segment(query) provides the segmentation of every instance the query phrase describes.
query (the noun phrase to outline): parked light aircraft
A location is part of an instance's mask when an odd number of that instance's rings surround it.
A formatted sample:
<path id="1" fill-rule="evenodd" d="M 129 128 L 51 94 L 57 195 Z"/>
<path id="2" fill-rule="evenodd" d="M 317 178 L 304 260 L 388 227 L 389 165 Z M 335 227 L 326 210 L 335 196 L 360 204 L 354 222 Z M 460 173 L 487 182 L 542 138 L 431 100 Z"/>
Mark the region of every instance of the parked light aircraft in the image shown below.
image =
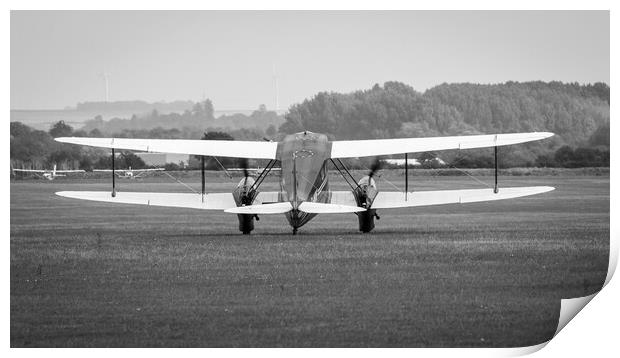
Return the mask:
<path id="1" fill-rule="evenodd" d="M 555 188 L 547 186 L 497 188 L 497 147 L 549 138 L 554 133 L 542 132 L 420 138 L 330 141 L 326 135 L 306 131 L 286 136 L 281 142 L 224 141 L 212 140 L 184 140 L 68 137 L 56 138 L 59 142 L 108 148 L 112 148 L 112 157 L 115 149 L 211 156 L 263 159 L 271 160 L 256 179 L 247 173 L 232 193 L 205 193 L 205 183 L 203 174 L 202 194 L 180 193 L 116 192 L 113 180 L 112 191 L 63 191 L 56 194 L 65 197 L 106 202 L 214 210 L 237 214 L 240 231 L 248 235 L 254 228 L 254 221 L 260 214 L 284 214 L 295 234 L 298 229 L 318 214 L 354 213 L 358 216 L 360 232 L 369 232 L 375 227 L 374 218 L 378 219 L 377 210 L 456 203 L 467 203 L 514 198 L 547 192 Z M 372 157 L 386 155 L 403 154 L 438 150 L 478 148 L 495 147 L 495 188 L 483 189 L 425 191 L 408 192 L 406 175 L 405 192 L 379 191 L 373 176 L 379 166 L 374 166 L 368 175 L 356 181 L 343 164 L 341 158 Z M 329 188 L 327 166 L 330 161 L 350 185 L 350 191 L 333 191 Z M 276 162 L 280 163 L 280 191 L 259 191 L 260 185 Z"/>
<path id="2" fill-rule="evenodd" d="M 119 178 L 130 179 L 136 179 L 141 177 L 145 175 L 150 172 L 160 171 L 164 171 L 166 169 L 162 168 L 140 169 L 132 169 L 130 166 L 129 169 L 115 169 L 114 172 Z M 112 172 L 112 169 L 94 169 L 93 172 Z"/>
<path id="3" fill-rule="evenodd" d="M 84 173 L 84 170 L 57 170 L 55 164 L 52 170 L 43 170 L 21 169 L 13 169 L 14 172 L 19 172 L 32 173 L 50 181 L 55 179 L 57 177 L 64 177 L 68 173 Z"/>

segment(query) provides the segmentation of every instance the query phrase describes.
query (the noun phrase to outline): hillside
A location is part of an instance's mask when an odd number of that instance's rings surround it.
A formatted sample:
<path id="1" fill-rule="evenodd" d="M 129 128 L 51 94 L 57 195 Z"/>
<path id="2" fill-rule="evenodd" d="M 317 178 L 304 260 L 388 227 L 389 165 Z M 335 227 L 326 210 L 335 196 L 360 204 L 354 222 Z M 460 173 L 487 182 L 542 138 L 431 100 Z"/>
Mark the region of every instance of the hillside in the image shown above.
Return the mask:
<path id="1" fill-rule="evenodd" d="M 512 160 L 526 164 L 535 160 L 540 154 L 549 154 L 565 144 L 574 147 L 603 145 L 609 142 L 609 86 L 599 83 L 592 85 L 566 84 L 558 82 L 510 82 L 490 85 L 474 84 L 441 84 L 422 93 L 416 91 L 410 86 L 397 82 L 386 82 L 383 86 L 377 85 L 370 89 L 345 94 L 329 92 L 322 92 L 303 102 L 292 106 L 285 117 L 287 121 L 279 128 L 282 133 L 292 133 L 302 130 L 308 130 L 325 133 L 336 139 L 356 139 L 410 137 L 539 131 L 550 131 L 556 133 L 555 137 L 543 143 L 534 143 L 508 150 Z"/>

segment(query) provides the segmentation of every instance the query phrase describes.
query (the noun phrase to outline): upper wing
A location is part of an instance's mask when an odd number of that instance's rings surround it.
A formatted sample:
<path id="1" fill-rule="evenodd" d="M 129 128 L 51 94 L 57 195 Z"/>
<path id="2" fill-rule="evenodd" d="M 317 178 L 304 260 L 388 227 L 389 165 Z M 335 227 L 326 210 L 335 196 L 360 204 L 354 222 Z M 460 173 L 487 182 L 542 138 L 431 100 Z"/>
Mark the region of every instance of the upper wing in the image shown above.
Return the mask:
<path id="1" fill-rule="evenodd" d="M 276 159 L 277 142 L 239 141 L 205 140 L 163 139 L 143 139 L 109 138 L 67 137 L 54 138 L 60 142 L 99 147 L 154 152 L 183 154 L 228 157 L 250 158 L 263 159 Z"/>
<path id="2" fill-rule="evenodd" d="M 443 150 L 456 149 L 464 149 L 490 147 L 508 145 L 538 140 L 553 136 L 555 134 L 548 132 L 532 132 L 528 133 L 495 134 L 487 135 L 458 136 L 442 137 L 412 138 L 389 139 L 363 140 L 337 141 L 332 142 L 331 158 L 344 158 L 373 156 Z"/>
<path id="3" fill-rule="evenodd" d="M 82 173 L 86 171 L 83 170 L 56 170 L 56 173 Z"/>

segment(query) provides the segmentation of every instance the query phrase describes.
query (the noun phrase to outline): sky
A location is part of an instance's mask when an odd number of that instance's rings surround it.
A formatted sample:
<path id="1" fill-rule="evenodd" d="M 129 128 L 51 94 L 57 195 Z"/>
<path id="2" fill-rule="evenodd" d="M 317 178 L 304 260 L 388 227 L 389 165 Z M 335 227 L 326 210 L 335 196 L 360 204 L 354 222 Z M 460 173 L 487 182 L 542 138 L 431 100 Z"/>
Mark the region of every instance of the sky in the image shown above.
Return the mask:
<path id="1" fill-rule="evenodd" d="M 349 92 L 389 81 L 401 81 L 421 92 L 438 84 L 458 82 L 493 83 L 538 80 L 589 83 L 610 81 L 610 34 L 609 11 L 387 11 L 331 12 L 271 11 L 11 11 L 10 73 L 11 109 L 58 109 L 88 101 L 103 101 L 105 97 L 104 73 L 109 74 L 109 100 L 161 101 L 211 99 L 216 110 L 253 109 L 264 103 L 270 110 L 276 107 L 275 76 L 278 84 L 278 109 L 283 110 L 322 91 Z"/>

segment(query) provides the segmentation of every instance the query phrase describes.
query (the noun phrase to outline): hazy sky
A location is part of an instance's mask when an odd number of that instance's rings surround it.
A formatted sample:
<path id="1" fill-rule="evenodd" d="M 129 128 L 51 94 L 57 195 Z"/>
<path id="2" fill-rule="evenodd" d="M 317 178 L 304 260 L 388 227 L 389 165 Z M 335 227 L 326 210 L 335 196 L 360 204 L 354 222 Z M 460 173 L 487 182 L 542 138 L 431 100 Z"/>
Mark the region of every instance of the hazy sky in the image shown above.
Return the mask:
<path id="1" fill-rule="evenodd" d="M 279 86 L 280 110 L 323 91 L 347 92 L 391 80 L 403 81 L 420 91 L 444 82 L 494 83 L 507 81 L 552 80 L 586 83 L 600 81 L 610 83 L 609 13 L 605 11 L 521 12 L 423 12 L 217 12 L 199 11 L 167 12 L 40 11 L 36 12 L 12 11 L 11 19 L 11 109 L 63 108 L 80 102 L 105 100 L 103 71 L 110 73 L 110 100 L 199 100 L 204 96 L 213 100 L 216 109 L 252 109 L 263 103 L 273 109 L 275 105 L 273 70 L 275 64 Z"/>

